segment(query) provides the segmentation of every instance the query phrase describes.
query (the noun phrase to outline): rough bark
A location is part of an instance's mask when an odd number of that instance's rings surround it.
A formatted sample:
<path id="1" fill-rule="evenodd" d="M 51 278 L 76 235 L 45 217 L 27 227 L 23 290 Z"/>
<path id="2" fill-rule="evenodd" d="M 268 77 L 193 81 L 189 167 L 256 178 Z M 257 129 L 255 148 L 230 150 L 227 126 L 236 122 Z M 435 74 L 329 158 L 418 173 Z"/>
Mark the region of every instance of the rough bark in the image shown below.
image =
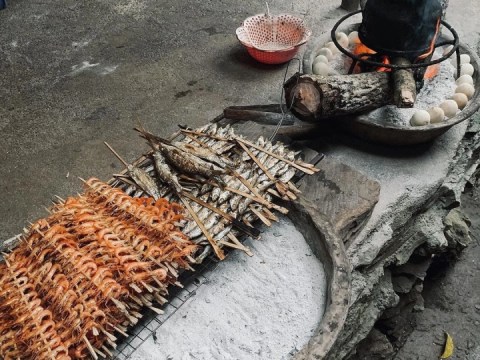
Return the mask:
<path id="1" fill-rule="evenodd" d="M 392 72 L 393 83 L 394 89 L 394 102 L 397 107 L 404 108 L 409 108 L 413 107 L 416 99 L 416 84 L 413 73 L 412 69 L 400 69 Z M 412 65 L 407 59 L 403 58 L 395 58 L 392 62 L 396 65 Z"/>
<path id="2" fill-rule="evenodd" d="M 392 93 L 389 74 L 381 72 L 370 72 L 360 74 L 327 76 L 305 75 L 296 74 L 286 82 L 285 87 L 286 104 L 297 117 L 305 121 L 313 121 L 324 118 L 358 113 L 374 109 L 392 103 Z"/>

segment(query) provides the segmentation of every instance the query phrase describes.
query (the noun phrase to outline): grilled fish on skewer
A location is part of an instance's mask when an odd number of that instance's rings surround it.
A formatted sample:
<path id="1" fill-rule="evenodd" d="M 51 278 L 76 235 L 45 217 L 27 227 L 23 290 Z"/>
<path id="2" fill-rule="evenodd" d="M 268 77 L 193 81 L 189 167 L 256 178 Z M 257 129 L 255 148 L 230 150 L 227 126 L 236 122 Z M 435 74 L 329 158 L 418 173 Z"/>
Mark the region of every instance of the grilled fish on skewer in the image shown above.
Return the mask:
<path id="1" fill-rule="evenodd" d="M 128 174 L 141 189 L 152 197 L 157 200 L 161 197 L 154 179 L 144 170 L 132 165 L 127 163 L 106 141 L 105 144 L 122 163 L 126 166 Z"/>
<path id="2" fill-rule="evenodd" d="M 181 170 L 191 175 L 201 175 L 210 178 L 225 173 L 225 171 L 219 167 L 213 164 L 207 162 L 194 155 L 184 152 L 173 146 L 162 144 L 160 146 L 160 150 L 165 157 L 172 165 Z"/>
<path id="3" fill-rule="evenodd" d="M 195 146 L 191 144 L 184 144 L 180 142 L 173 143 L 173 145 L 182 150 L 188 153 L 210 162 L 220 167 L 224 168 L 228 166 L 234 166 L 235 164 L 227 159 L 221 157 L 206 147 Z"/>

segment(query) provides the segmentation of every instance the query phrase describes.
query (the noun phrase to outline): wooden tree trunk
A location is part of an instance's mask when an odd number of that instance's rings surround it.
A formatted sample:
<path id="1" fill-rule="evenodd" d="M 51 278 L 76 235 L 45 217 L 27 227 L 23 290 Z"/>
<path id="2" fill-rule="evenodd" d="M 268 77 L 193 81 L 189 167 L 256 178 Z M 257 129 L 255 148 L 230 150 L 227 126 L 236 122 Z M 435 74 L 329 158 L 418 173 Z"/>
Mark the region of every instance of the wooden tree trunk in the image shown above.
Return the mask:
<path id="1" fill-rule="evenodd" d="M 296 74 L 285 83 L 286 106 L 300 119 L 306 121 L 313 121 L 324 118 L 358 113 L 374 109 L 392 103 L 392 87 L 390 83 L 390 74 L 382 72 L 371 72 L 362 74 L 346 75 L 322 76 Z"/>
<path id="2" fill-rule="evenodd" d="M 413 107 L 416 99 L 416 84 L 413 73 L 412 69 L 399 69 L 392 72 L 394 91 L 394 102 L 397 107 L 404 108 L 409 108 Z M 392 63 L 396 65 L 412 65 L 407 59 L 403 58 L 394 58 Z"/>

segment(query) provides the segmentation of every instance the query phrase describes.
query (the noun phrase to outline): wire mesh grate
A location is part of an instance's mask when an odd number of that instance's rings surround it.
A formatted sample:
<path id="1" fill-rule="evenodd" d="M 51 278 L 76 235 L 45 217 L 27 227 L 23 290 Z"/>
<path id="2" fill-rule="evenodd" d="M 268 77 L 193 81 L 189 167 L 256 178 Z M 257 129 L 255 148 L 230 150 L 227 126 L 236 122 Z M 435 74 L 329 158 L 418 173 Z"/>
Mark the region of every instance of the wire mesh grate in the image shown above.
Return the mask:
<path id="1" fill-rule="evenodd" d="M 151 336 L 155 339 L 155 334 L 159 327 L 164 323 L 182 306 L 192 297 L 195 295 L 197 290 L 204 284 L 208 283 L 210 274 L 215 270 L 219 263 L 215 256 L 210 256 L 201 264 L 195 266 L 195 272 L 186 271 L 179 275 L 179 282 L 183 284 L 183 288 L 177 287 L 173 287 L 169 289 L 168 302 L 161 308 L 164 312 L 161 316 L 151 310 L 145 311 L 144 315 L 137 325 L 133 327 L 128 331 L 130 336 L 120 343 L 117 348 L 113 353 L 114 359 L 123 360 L 129 359 L 135 350 L 136 350 Z"/>
<path id="2" fill-rule="evenodd" d="M 113 354 L 113 359 L 124 360 L 129 359 L 132 355 L 149 337 L 153 337 L 156 342 L 156 331 L 181 307 L 191 298 L 195 295 L 197 290 L 203 285 L 208 283 L 210 277 L 219 264 L 219 260 L 212 253 L 203 263 L 194 266 L 195 272 L 189 271 L 185 271 L 181 273 L 178 279 L 181 284 L 183 284 L 183 288 L 177 287 L 169 288 L 168 302 L 161 308 L 164 312 L 161 316 L 151 310 L 145 311 L 144 315 L 134 327 L 130 328 L 129 332 L 130 336 L 120 343 Z M 315 166 L 324 158 L 324 154 L 318 153 L 309 162 Z M 294 183 L 298 183 L 305 174 L 301 174 L 293 179 Z M 248 237 L 242 236 L 238 239 L 243 243 Z M 226 257 L 233 250 L 225 249 Z"/>

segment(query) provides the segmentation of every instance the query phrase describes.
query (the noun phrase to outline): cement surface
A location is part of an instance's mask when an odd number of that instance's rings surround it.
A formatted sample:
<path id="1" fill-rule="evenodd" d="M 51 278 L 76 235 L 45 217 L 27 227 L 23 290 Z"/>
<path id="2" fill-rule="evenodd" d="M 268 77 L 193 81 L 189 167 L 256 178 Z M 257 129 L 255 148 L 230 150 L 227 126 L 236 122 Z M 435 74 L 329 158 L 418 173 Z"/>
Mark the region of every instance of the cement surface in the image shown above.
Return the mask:
<path id="1" fill-rule="evenodd" d="M 149 129 L 162 135 L 171 134 L 179 123 L 195 126 L 203 124 L 221 112 L 227 105 L 260 104 L 278 102 L 285 66 L 263 66 L 252 61 L 236 41 L 234 31 L 245 17 L 263 11 L 263 3 L 251 1 L 195 1 L 113 0 L 81 2 L 72 0 L 54 1 L 9 1 L 9 8 L 0 12 L 0 165 L 2 170 L 0 180 L 0 239 L 6 239 L 19 232 L 26 222 L 44 215 L 43 205 L 48 205 L 53 194 L 64 196 L 77 192 L 81 187 L 77 177 L 97 176 L 105 180 L 122 167 L 103 145 L 103 141 L 108 141 L 128 160 L 134 160 L 146 147 L 131 129 L 139 119 Z M 365 264 L 381 248 L 383 240 L 389 236 L 389 228 L 399 219 L 385 218 L 384 211 L 389 210 L 407 193 L 403 207 L 419 199 L 426 199 L 447 171 L 445 163 L 465 128 L 458 125 L 431 147 L 415 148 L 394 152 L 362 144 L 328 139 L 320 145 L 326 153 L 350 164 L 380 181 L 385 198 L 372 217 L 371 222 L 349 250 L 355 265 Z M 302 0 L 296 2 L 270 1 L 271 11 L 305 13 L 315 35 L 327 31 L 345 12 L 338 9 L 339 1 L 330 0 L 311 2 Z M 480 1 L 457 0 L 450 3 L 447 19 L 458 31 L 462 40 L 478 51 L 480 32 L 477 19 L 480 14 Z M 384 224 L 378 232 L 373 230 L 380 221 Z M 363 245 L 369 237 L 368 248 Z"/>

